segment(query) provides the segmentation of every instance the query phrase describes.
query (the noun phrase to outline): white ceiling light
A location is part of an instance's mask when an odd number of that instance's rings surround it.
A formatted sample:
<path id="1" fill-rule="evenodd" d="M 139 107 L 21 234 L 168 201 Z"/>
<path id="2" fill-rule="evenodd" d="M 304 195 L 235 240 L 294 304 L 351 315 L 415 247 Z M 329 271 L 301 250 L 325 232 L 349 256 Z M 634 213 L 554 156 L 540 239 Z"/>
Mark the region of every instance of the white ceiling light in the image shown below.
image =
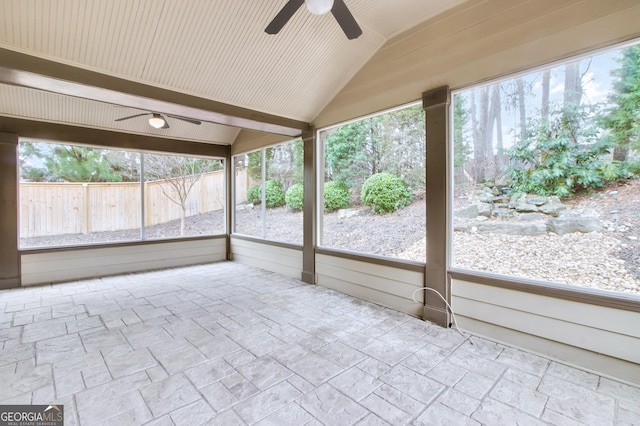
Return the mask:
<path id="1" fill-rule="evenodd" d="M 149 124 L 153 127 L 158 129 L 162 128 L 166 126 L 166 122 L 162 115 L 154 113 L 150 119 L 149 117 Z"/>
<path id="2" fill-rule="evenodd" d="M 333 7 L 334 0 L 305 0 L 306 5 L 308 9 L 312 14 L 319 15 L 324 15 L 330 12 Z"/>

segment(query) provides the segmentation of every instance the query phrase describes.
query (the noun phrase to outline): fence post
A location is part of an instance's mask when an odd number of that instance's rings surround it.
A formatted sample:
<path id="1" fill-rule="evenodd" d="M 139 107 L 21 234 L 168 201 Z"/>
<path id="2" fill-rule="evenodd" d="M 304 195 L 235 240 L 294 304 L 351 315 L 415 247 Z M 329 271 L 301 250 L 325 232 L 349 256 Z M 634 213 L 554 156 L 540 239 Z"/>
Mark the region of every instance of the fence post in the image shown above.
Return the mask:
<path id="1" fill-rule="evenodd" d="M 82 202 L 83 208 L 83 233 L 88 234 L 91 232 L 90 227 L 90 201 L 89 197 L 90 197 L 89 187 L 88 183 L 82 183 L 83 191 L 82 190 L 83 197 L 83 204 Z"/>
<path id="2" fill-rule="evenodd" d="M 208 186 L 204 181 L 208 181 L 211 175 L 211 172 L 207 173 L 203 173 L 200 178 L 198 183 L 200 186 L 200 195 L 198 205 L 198 214 L 202 214 L 207 212 L 211 210 L 209 203 L 211 197 L 207 190 Z"/>
<path id="3" fill-rule="evenodd" d="M 149 194 L 150 187 L 149 182 L 145 181 L 143 181 L 144 189 L 143 203 L 144 209 L 144 220 L 143 227 L 147 227 L 153 225 L 151 222 L 150 217 Z"/>

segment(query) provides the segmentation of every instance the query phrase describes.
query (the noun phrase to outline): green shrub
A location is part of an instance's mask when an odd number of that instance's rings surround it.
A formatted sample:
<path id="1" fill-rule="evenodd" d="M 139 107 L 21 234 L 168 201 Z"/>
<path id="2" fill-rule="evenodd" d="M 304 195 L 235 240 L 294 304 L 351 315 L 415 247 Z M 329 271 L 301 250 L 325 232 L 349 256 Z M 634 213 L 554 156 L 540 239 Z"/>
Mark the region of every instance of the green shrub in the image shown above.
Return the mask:
<path id="1" fill-rule="evenodd" d="M 533 193 L 545 196 L 571 197 L 578 190 L 603 187 L 605 183 L 627 177 L 627 171 L 622 163 L 606 159 L 612 148 L 606 138 L 598 139 L 598 133 L 586 108 L 566 109 L 548 122 L 541 120 L 532 122 L 530 135 L 510 149 L 509 154 L 513 161 L 509 171 L 511 180 L 509 184 L 513 192 Z"/>
<path id="2" fill-rule="evenodd" d="M 286 191 L 285 196 L 285 200 L 286 204 L 290 209 L 295 210 L 302 210 L 303 206 L 304 189 L 302 184 L 298 183 L 293 185 Z"/>
<path id="3" fill-rule="evenodd" d="M 267 207 L 279 207 L 285 205 L 285 195 L 283 191 L 281 183 L 273 180 L 266 181 L 265 192 L 265 199 Z"/>
<path id="4" fill-rule="evenodd" d="M 267 207 L 279 207 L 285 204 L 285 195 L 282 189 L 280 182 L 270 180 L 266 182 L 265 191 L 265 199 Z M 255 204 L 261 203 L 262 193 L 262 188 L 259 184 L 250 188 L 247 192 L 247 198 L 248 202 Z"/>
<path id="5" fill-rule="evenodd" d="M 328 212 L 347 207 L 350 202 L 350 195 L 348 187 L 344 182 L 336 181 L 329 181 L 324 184 L 324 210 Z"/>
<path id="6" fill-rule="evenodd" d="M 251 187 L 250 187 L 247 192 L 247 200 L 248 202 L 253 204 L 257 204 L 261 203 L 262 195 L 262 189 L 260 185 L 256 185 Z"/>
<path id="7" fill-rule="evenodd" d="M 412 194 L 403 180 L 393 174 L 387 173 L 379 173 L 371 176 L 364 182 L 361 195 L 361 198 L 364 204 L 370 206 L 375 213 L 387 213 L 395 211 L 410 204 Z"/>
<path id="8" fill-rule="evenodd" d="M 636 177 L 640 176 L 640 161 L 636 161 L 627 164 L 627 170 L 631 178 L 632 177 Z"/>

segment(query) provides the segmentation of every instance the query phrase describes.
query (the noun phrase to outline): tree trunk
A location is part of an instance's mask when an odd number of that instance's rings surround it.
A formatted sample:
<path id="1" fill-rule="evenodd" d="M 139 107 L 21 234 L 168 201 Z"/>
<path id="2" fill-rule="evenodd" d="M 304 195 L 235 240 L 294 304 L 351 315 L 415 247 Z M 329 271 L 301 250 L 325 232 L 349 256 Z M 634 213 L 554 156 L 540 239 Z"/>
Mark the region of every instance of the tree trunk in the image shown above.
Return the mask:
<path id="1" fill-rule="evenodd" d="M 522 78 L 517 78 L 516 81 L 517 89 L 518 107 L 520 124 L 520 140 L 523 141 L 526 139 L 526 115 L 525 92 L 525 87 L 524 82 Z"/>
<path id="2" fill-rule="evenodd" d="M 564 100 L 564 105 L 565 109 L 570 108 L 575 108 L 580 105 L 583 91 L 582 88 L 582 81 L 580 71 L 580 61 L 576 61 L 565 66 L 565 77 Z"/>
<path id="3" fill-rule="evenodd" d="M 625 145 L 623 146 L 616 146 L 613 151 L 613 160 L 615 161 L 626 162 L 628 156 L 628 152 L 629 150 L 625 143 Z"/>
<path id="4" fill-rule="evenodd" d="M 543 71 L 542 80 L 542 87 L 541 110 L 541 117 L 544 122 L 549 122 L 550 112 L 550 107 L 549 103 L 550 99 L 550 70 L 546 69 L 548 70 Z"/>
<path id="5" fill-rule="evenodd" d="M 487 155 L 486 142 L 487 138 L 489 91 L 487 87 L 479 88 L 479 99 L 476 103 L 475 91 L 472 92 L 471 106 L 471 114 L 473 129 L 473 140 L 474 148 L 473 152 L 474 158 L 474 179 L 476 183 L 485 180 L 487 165 Z"/>
<path id="6" fill-rule="evenodd" d="M 486 95 L 486 127 L 484 137 L 484 144 L 486 163 L 485 179 L 493 179 L 496 177 L 495 168 L 495 157 L 493 144 L 494 128 L 497 114 L 495 108 L 500 105 L 494 102 L 495 89 L 499 90 L 499 86 L 496 84 L 487 88 Z M 484 102 L 485 98 L 483 97 L 482 101 Z"/>
<path id="7" fill-rule="evenodd" d="M 181 207 L 182 212 L 180 222 L 180 236 L 184 236 L 185 232 L 186 214 L 186 209 L 183 204 Z"/>
<path id="8" fill-rule="evenodd" d="M 504 149 L 502 129 L 501 111 L 502 109 L 500 92 L 501 88 L 499 83 L 494 86 L 492 97 L 492 115 L 495 119 L 496 133 L 496 147 L 497 153 L 494 157 L 494 176 L 499 176 L 503 161 Z"/>

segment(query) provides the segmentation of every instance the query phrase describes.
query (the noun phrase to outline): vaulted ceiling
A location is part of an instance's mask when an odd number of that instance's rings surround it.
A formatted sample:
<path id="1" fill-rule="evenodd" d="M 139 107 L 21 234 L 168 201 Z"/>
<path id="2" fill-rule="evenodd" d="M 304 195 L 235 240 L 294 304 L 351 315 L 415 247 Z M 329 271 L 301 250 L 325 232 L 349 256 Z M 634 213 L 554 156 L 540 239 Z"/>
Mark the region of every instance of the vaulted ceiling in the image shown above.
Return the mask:
<path id="1" fill-rule="evenodd" d="M 13 117 L 186 140 L 229 145 L 237 139 L 242 128 L 252 128 L 280 134 L 299 133 L 306 123 L 310 123 L 375 53 L 392 37 L 465 1 L 461 0 L 344 0 L 363 30 L 363 35 L 355 40 L 348 40 L 331 14 L 316 17 L 302 6 L 278 35 L 268 35 L 263 30 L 287 0 L 4 0 L 0 4 L 0 116 Z M 116 122 L 118 118 L 146 111 L 168 113 L 203 120 L 200 126 L 169 118 L 170 129 L 153 129 L 144 117 Z M 36 83 L 24 71 L 36 72 L 48 78 Z M 27 70 L 31 56 L 40 61 L 38 71 Z M 275 127 L 261 127 L 260 122 L 275 123 Z M 290 130 L 279 131 L 278 124 Z M 65 86 L 66 81 L 80 84 Z"/>

